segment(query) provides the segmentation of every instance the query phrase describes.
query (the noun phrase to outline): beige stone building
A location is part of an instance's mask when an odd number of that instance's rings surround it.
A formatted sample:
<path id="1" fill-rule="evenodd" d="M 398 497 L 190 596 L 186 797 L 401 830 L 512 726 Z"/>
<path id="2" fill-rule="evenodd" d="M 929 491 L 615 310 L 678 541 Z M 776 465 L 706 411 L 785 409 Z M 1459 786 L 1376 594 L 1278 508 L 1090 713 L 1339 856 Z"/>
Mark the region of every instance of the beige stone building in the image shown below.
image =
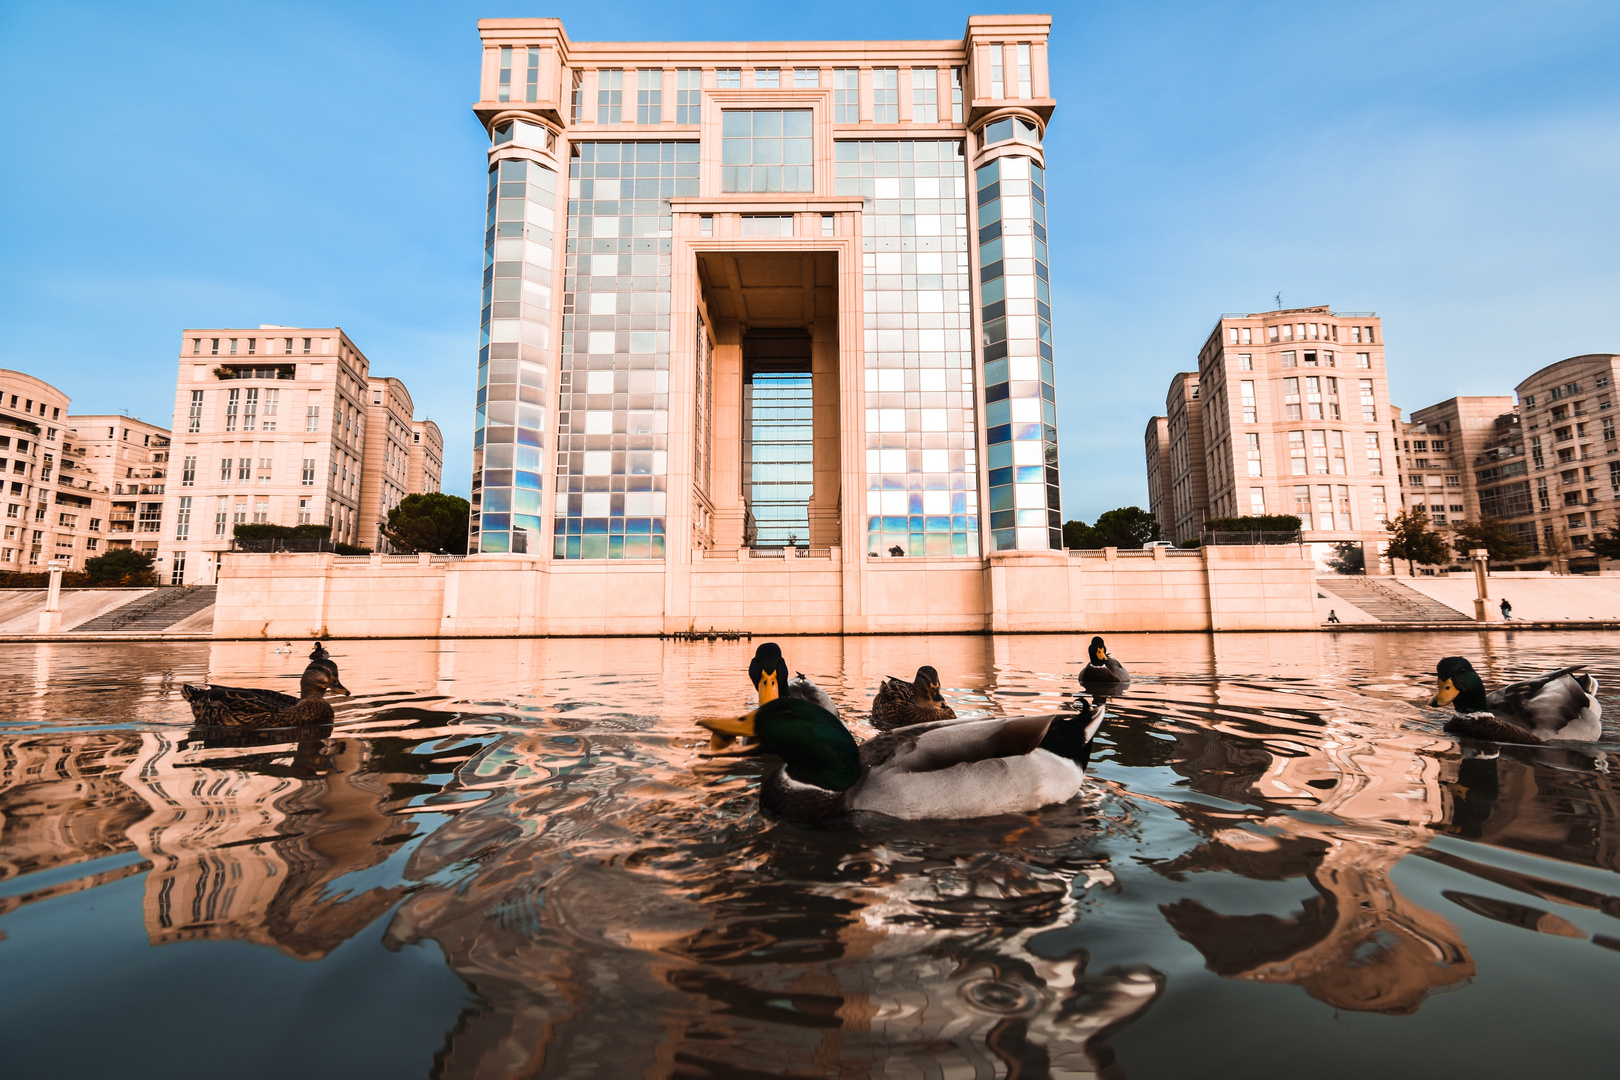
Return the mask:
<path id="1" fill-rule="evenodd" d="M 442 491 L 442 481 L 443 437 L 438 425 L 433 420 L 421 420 L 412 422 L 412 442 L 408 468 L 407 493 L 425 493 Z"/>
<path id="2" fill-rule="evenodd" d="M 78 443 L 86 449 L 84 464 L 97 483 L 109 492 L 110 504 L 105 543 L 107 549 L 131 548 L 156 556 L 159 547 L 170 444 L 170 431 L 164 427 L 121 414 L 71 415 Z"/>
<path id="3" fill-rule="evenodd" d="M 1178 505 L 1175 540 L 1196 534 L 1190 521 L 1233 516 L 1292 513 L 1302 519 L 1304 535 L 1322 565 L 1337 541 L 1379 545 L 1386 540 L 1384 525 L 1398 500 L 1393 412 L 1389 404 L 1381 323 L 1374 313 L 1336 313 L 1325 306 L 1222 317 L 1200 351 L 1196 387 L 1183 372 L 1172 383 L 1170 407 L 1198 399 L 1207 497 L 1196 499 L 1196 484 L 1188 483 L 1195 513 L 1184 528 Z M 1184 466 L 1176 454 L 1177 422 L 1170 416 L 1171 488 L 1196 476 L 1190 461 Z M 1196 448 L 1189 414 L 1188 446 Z M 1378 560 L 1368 557 L 1370 571 Z"/>
<path id="4" fill-rule="evenodd" d="M 86 560 L 106 551 L 109 494 L 89 466 L 89 454 L 76 435 L 68 415 L 70 398 L 59 389 L 31 375 L 0 368 L 0 503 L 5 507 L 0 532 L 0 573 L 41 573 L 53 561 L 64 560 L 73 571 L 82 569 Z"/>
<path id="5" fill-rule="evenodd" d="M 360 531 L 366 545 L 377 551 L 392 551 L 383 533 L 389 511 L 410 491 L 410 466 L 413 443 L 413 402 L 404 382 L 392 377 L 371 377 L 368 383 L 366 429 L 359 509 Z"/>
<path id="6" fill-rule="evenodd" d="M 1186 372 L 1173 376 L 1167 397 L 1167 427 L 1169 443 L 1169 469 L 1161 471 L 1161 481 L 1165 486 L 1165 502 L 1169 509 L 1171 525 L 1163 537 L 1177 544 L 1201 535 L 1204 522 L 1208 516 L 1207 469 L 1199 378 L 1198 373 Z"/>
<path id="7" fill-rule="evenodd" d="M 1158 521 L 1162 538 L 1170 538 L 1173 527 L 1173 518 L 1164 496 L 1166 486 L 1162 480 L 1163 473 L 1168 473 L 1170 448 L 1168 422 L 1165 416 L 1150 417 L 1144 436 L 1150 503 L 1149 510 Z"/>
<path id="8" fill-rule="evenodd" d="M 373 537 L 359 512 L 369 410 L 369 361 L 340 328 L 299 328 L 264 325 L 254 329 L 197 329 L 184 331 L 179 359 L 171 453 L 171 476 L 165 496 L 159 571 L 166 584 L 213 583 L 220 554 L 230 548 L 235 524 L 330 524 L 333 541 L 362 546 Z"/>
<path id="9" fill-rule="evenodd" d="M 1570 572 L 1620 568 L 1620 563 L 1598 560 L 1591 552 L 1592 537 L 1613 527 L 1620 512 L 1620 445 L 1616 433 L 1615 384 L 1620 375 L 1620 354 L 1596 353 L 1574 356 L 1542 368 L 1516 387 L 1526 452 L 1533 520 L 1542 558 L 1552 561 L 1554 569 Z"/>

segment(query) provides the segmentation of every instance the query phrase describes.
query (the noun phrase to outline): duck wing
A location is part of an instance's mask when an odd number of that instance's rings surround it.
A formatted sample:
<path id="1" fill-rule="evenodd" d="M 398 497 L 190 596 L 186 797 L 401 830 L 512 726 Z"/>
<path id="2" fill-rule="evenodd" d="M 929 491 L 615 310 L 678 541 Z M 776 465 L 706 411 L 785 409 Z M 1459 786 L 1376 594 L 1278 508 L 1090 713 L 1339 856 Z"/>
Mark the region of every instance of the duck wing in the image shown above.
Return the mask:
<path id="1" fill-rule="evenodd" d="M 1444 726 L 1444 730 L 1450 733 L 1498 742 L 1522 744 L 1540 744 L 1543 740 L 1529 730 L 1506 719 L 1484 713 L 1470 713 L 1453 716 Z"/>
<path id="2" fill-rule="evenodd" d="M 965 819 L 1028 811 L 1072 798 L 1083 784 L 1084 770 L 1077 762 L 1039 748 L 1055 716 L 1031 716 L 974 721 L 945 721 L 913 726 L 879 736 L 860 747 L 865 776 L 848 794 L 849 809 L 876 812 L 903 819 Z"/>
<path id="3" fill-rule="evenodd" d="M 786 689 L 786 696 L 812 703 L 835 717 L 841 717 L 839 710 L 828 694 L 801 672 L 788 681 Z"/>
<path id="4" fill-rule="evenodd" d="M 1082 683 L 1091 684 L 1126 683 L 1130 682 L 1130 676 L 1123 664 L 1112 656 L 1102 663 L 1090 662 L 1080 672 L 1079 679 Z"/>
<path id="5" fill-rule="evenodd" d="M 268 724 L 278 722 L 279 717 L 298 705 L 300 699 L 272 690 L 213 685 L 205 686 L 182 685 L 182 695 L 191 706 L 194 717 L 200 723 L 228 725 L 235 724 Z"/>
<path id="6" fill-rule="evenodd" d="M 1580 665 L 1560 669 L 1540 677 L 1511 684 L 1487 695 L 1487 704 L 1497 717 L 1528 729 L 1543 739 L 1552 738 L 1595 740 L 1601 736 L 1601 707 L 1596 698 L 1597 682 L 1591 675 L 1579 674 Z"/>

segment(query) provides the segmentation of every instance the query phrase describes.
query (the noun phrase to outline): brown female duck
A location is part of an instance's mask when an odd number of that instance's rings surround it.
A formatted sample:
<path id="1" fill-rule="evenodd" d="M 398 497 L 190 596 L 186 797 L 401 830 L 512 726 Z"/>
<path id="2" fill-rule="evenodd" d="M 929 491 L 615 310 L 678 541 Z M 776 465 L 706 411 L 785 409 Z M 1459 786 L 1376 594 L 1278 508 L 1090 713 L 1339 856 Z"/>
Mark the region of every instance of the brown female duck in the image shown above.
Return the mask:
<path id="1" fill-rule="evenodd" d="M 201 724 L 220 726 L 293 726 L 333 722 L 334 713 L 325 696 L 330 692 L 347 696 L 351 693 L 340 681 L 338 669 L 321 642 L 317 640 L 310 655 L 310 661 L 301 678 L 300 696 L 296 698 L 274 690 L 213 685 L 181 685 L 182 696 L 190 704 L 195 720 Z"/>
<path id="2" fill-rule="evenodd" d="M 894 728 L 957 718 L 954 710 L 944 702 L 940 688 L 940 679 L 935 668 L 926 665 L 919 668 L 913 681 L 909 684 L 900 678 L 889 677 L 881 686 L 873 702 L 871 720 L 874 727 L 886 731 Z"/>

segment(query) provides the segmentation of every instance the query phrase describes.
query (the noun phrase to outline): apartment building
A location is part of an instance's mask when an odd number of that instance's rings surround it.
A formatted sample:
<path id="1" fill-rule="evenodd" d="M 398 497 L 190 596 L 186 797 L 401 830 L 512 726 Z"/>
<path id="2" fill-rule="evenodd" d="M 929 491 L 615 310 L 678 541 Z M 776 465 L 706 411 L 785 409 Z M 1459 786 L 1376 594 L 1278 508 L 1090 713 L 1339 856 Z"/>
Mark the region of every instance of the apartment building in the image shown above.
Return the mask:
<path id="1" fill-rule="evenodd" d="M 1398 477 L 1403 507 L 1424 509 L 1431 524 L 1444 528 L 1482 517 L 1481 491 L 1490 491 L 1491 506 L 1498 508 L 1514 493 L 1514 478 L 1524 475 L 1525 466 L 1514 401 L 1511 396 L 1455 397 L 1412 412 L 1400 426 Z"/>
<path id="2" fill-rule="evenodd" d="M 54 386 L 26 373 L 0 369 L 0 494 L 5 513 L 0 528 L 0 572 L 40 573 L 51 561 L 64 560 L 71 570 L 82 570 L 86 560 L 105 552 L 109 504 L 106 491 L 87 464 L 88 454 L 71 427 L 68 396 Z"/>
<path id="3" fill-rule="evenodd" d="M 302 328 L 262 325 L 254 329 L 195 329 L 183 331 L 178 367 L 169 482 L 166 489 L 158 570 L 166 584 L 213 583 L 220 555 L 230 547 L 235 524 L 329 524 L 333 541 L 357 545 L 370 543 L 374 534 L 360 513 L 370 400 L 370 362 L 340 327 Z"/>
<path id="4" fill-rule="evenodd" d="M 1172 377 L 1166 401 L 1170 469 L 1162 478 L 1167 485 L 1166 502 L 1170 510 L 1171 528 L 1163 536 L 1177 544 L 1189 539 L 1201 536 L 1208 514 L 1206 453 L 1199 375 L 1194 372 L 1183 372 Z"/>
<path id="5" fill-rule="evenodd" d="M 104 542 L 106 549 L 134 549 L 156 556 L 158 552 L 170 446 L 170 431 L 164 427 L 121 414 L 70 415 L 77 443 L 86 449 L 84 464 L 96 483 L 109 492 L 110 504 Z"/>
<path id="6" fill-rule="evenodd" d="M 367 416 L 359 511 L 360 530 L 366 545 L 378 551 L 392 550 L 383 533 L 389 511 L 410 491 L 410 465 L 413 443 L 413 401 L 403 382 L 393 377 L 373 377 L 368 380 Z"/>
<path id="7" fill-rule="evenodd" d="M 412 421 L 412 441 L 409 459 L 407 493 L 438 492 L 442 490 L 443 437 L 438 425 L 432 420 Z"/>
<path id="8" fill-rule="evenodd" d="M 1147 466 L 1150 512 L 1158 520 L 1161 537 L 1170 538 L 1173 530 L 1173 516 L 1164 495 L 1167 486 L 1162 477 L 1168 473 L 1170 448 L 1167 417 L 1155 416 L 1150 418 L 1144 436 Z"/>
<path id="9" fill-rule="evenodd" d="M 1389 403 L 1381 322 L 1374 313 L 1338 312 L 1324 306 L 1222 316 L 1199 352 L 1198 372 L 1175 375 L 1168 400 L 1172 468 L 1169 480 L 1177 517 L 1173 540 L 1196 534 L 1205 518 L 1289 513 L 1300 516 L 1305 537 L 1323 566 L 1335 543 L 1350 541 L 1367 545 L 1369 571 L 1377 566 L 1376 550 L 1388 539 L 1384 526 L 1400 492 L 1395 473 L 1397 418 Z M 1177 409 L 1186 413 L 1188 460 L 1184 465 L 1177 454 Z M 1185 483 L 1190 511 L 1184 518 L 1173 497 L 1177 485 Z M 1204 494 L 1194 464 L 1201 438 Z M 1201 424 L 1194 427 L 1193 401 Z"/>
<path id="10" fill-rule="evenodd" d="M 1552 561 L 1553 568 L 1570 573 L 1620 567 L 1616 562 L 1599 560 L 1590 551 L 1593 536 L 1612 527 L 1620 514 L 1620 444 L 1616 434 L 1615 385 L 1620 376 L 1620 354 L 1596 353 L 1571 357 L 1540 369 L 1516 386 L 1528 467 L 1526 477 L 1532 487 L 1529 520 L 1533 521 L 1541 558 Z"/>

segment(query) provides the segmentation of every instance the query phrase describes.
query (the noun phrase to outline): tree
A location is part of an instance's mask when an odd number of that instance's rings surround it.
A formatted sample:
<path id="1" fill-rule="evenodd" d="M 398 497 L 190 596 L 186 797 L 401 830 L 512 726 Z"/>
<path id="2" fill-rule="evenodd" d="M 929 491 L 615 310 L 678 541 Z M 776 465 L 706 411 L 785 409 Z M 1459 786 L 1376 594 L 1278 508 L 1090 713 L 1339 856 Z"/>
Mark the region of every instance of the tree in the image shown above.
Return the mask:
<path id="1" fill-rule="evenodd" d="M 1101 547 L 1139 548 L 1146 543 L 1160 538 L 1160 524 L 1155 516 L 1137 506 L 1129 506 L 1111 510 L 1100 515 L 1092 528 Z"/>
<path id="2" fill-rule="evenodd" d="M 1365 570 L 1365 550 L 1359 541 L 1339 541 L 1332 544 L 1333 554 L 1326 559 L 1328 567 L 1338 574 L 1346 575 L 1363 574 Z"/>
<path id="3" fill-rule="evenodd" d="M 1617 515 L 1615 522 L 1606 532 L 1595 533 L 1592 538 L 1590 549 L 1594 555 L 1604 559 L 1620 559 L 1620 515 Z"/>
<path id="4" fill-rule="evenodd" d="M 384 536 L 405 553 L 438 552 L 461 555 L 467 552 L 470 505 L 466 499 L 444 493 L 435 492 L 408 495 L 389 511 L 387 524 L 382 531 Z"/>
<path id="5" fill-rule="evenodd" d="M 1385 553 L 1393 565 L 1400 560 L 1408 561 L 1409 573 L 1415 576 L 1414 562 L 1429 565 L 1441 565 L 1448 557 L 1445 544 L 1441 537 L 1430 529 L 1426 512 L 1421 506 L 1401 510 L 1385 527 L 1391 538 Z"/>
<path id="6" fill-rule="evenodd" d="M 1476 521 L 1466 521 L 1453 526 L 1453 546 L 1459 557 L 1466 557 L 1469 551 L 1482 548 L 1488 551 L 1490 560 L 1494 562 L 1512 562 L 1528 557 L 1531 551 L 1506 524 L 1495 518 L 1483 517 Z"/>
<path id="7" fill-rule="evenodd" d="M 1082 520 L 1072 520 L 1064 523 L 1062 530 L 1063 546 L 1068 549 L 1096 549 L 1104 546 L 1100 541 L 1094 528 Z"/>
<path id="8" fill-rule="evenodd" d="M 126 586 L 156 586 L 159 582 L 153 567 L 154 559 L 152 554 L 127 548 L 109 550 L 104 554 L 87 560 L 84 567 L 84 585 L 89 586 L 121 585 Z"/>

